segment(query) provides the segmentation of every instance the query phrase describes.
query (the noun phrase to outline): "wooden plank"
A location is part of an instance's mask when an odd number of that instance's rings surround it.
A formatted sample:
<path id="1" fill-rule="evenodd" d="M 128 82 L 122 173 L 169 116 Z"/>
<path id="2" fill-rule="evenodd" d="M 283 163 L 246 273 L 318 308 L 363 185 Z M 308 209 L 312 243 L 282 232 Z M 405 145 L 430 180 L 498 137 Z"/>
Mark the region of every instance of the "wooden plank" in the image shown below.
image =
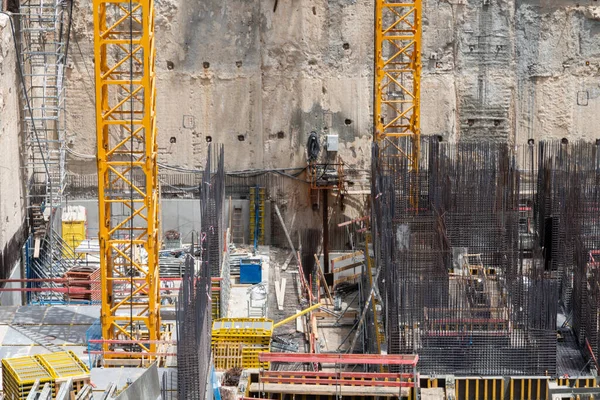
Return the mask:
<path id="1" fill-rule="evenodd" d="M 281 268 L 282 271 L 286 271 L 294 255 L 293 251 L 292 253 L 289 254 L 284 263 L 282 267 Z"/>
<path id="2" fill-rule="evenodd" d="M 342 261 L 353 258 L 353 257 L 364 256 L 363 252 L 361 251 L 357 251 L 352 253 L 341 256 L 335 258 L 330 260 L 331 263 Z"/>
<path id="3" fill-rule="evenodd" d="M 296 331 L 298 332 L 305 333 L 304 322 L 304 318 L 302 317 L 296 319 Z M 301 311 L 302 310 L 296 309 L 296 314 L 300 313 Z"/>
<path id="4" fill-rule="evenodd" d="M 296 251 L 293 244 L 290 236 L 279 209 L 276 203 L 273 203 L 276 213 L 280 222 L 282 226 L 286 237 L 293 253 L 296 253 Z"/>
<path id="5" fill-rule="evenodd" d="M 286 278 L 282 278 L 281 282 L 276 280 L 275 285 L 276 298 L 278 309 L 278 310 L 283 311 L 284 300 L 285 296 L 286 280 Z"/>
<path id="6" fill-rule="evenodd" d="M 316 311 L 315 314 L 317 318 L 329 318 L 334 319 L 337 318 L 330 314 L 324 312 L 320 312 Z M 359 315 L 357 311 L 348 311 L 340 318 L 355 318 Z"/>
<path id="7" fill-rule="evenodd" d="M 40 238 L 35 238 L 34 247 L 34 253 L 33 257 L 35 258 L 39 258 L 41 241 Z"/>
<path id="8" fill-rule="evenodd" d="M 281 285 L 281 299 L 280 310 L 283 310 L 283 306 L 285 302 L 285 298 L 286 288 L 287 278 L 282 278 Z"/>
<path id="9" fill-rule="evenodd" d="M 340 278 L 340 279 L 334 281 L 334 286 L 335 286 L 341 283 L 355 279 L 359 277 L 360 277 L 361 273 L 357 273 L 359 274 L 356 274 Z"/>
<path id="10" fill-rule="evenodd" d="M 319 259 L 315 253 L 314 257 L 317 264 L 317 269 L 319 274 L 321 278 L 327 295 L 331 303 L 331 305 L 335 305 L 330 291 L 325 278 L 324 275 Z"/>
<path id="11" fill-rule="evenodd" d="M 360 261 L 362 262 L 353 263 L 346 266 L 335 268 L 333 272 L 336 273 L 344 271 L 360 266 L 364 264 L 364 261 Z"/>

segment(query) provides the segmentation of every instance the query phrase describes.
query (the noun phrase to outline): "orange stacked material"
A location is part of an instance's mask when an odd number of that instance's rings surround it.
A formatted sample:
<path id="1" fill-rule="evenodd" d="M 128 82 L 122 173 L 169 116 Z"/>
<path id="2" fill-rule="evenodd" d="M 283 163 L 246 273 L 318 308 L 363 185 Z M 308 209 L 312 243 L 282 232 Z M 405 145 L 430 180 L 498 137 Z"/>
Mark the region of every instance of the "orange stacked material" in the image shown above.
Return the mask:
<path id="1" fill-rule="evenodd" d="M 65 273 L 64 278 L 69 279 L 69 282 L 65 286 L 74 291 L 70 292 L 67 292 L 66 296 L 68 300 L 84 301 L 100 301 L 100 296 L 99 269 L 90 267 L 74 267 Z M 85 289 L 85 293 L 81 291 Z M 98 282 L 96 283 L 90 283 L 92 282 Z"/>

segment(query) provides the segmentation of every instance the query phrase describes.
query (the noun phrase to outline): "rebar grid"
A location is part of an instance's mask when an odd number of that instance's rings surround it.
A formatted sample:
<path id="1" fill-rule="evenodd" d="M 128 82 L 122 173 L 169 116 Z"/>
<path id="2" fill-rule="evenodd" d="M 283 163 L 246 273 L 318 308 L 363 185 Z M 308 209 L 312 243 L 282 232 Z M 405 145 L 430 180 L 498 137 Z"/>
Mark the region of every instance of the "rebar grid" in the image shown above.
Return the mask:
<path id="1" fill-rule="evenodd" d="M 203 400 L 205 396 L 210 363 L 211 352 L 210 348 L 212 317 L 210 299 L 211 293 L 210 270 L 203 263 L 198 269 L 196 260 L 192 255 L 186 255 L 186 271 L 183 277 L 177 305 L 177 391 L 179 399 L 194 400 Z"/>
<path id="2" fill-rule="evenodd" d="M 409 165 L 388 148 L 382 153 L 375 144 L 373 151 L 373 217 L 378 265 L 382 268 L 380 288 L 385 304 L 386 327 L 389 353 L 416 353 L 420 355 L 420 370 L 427 373 L 478 374 L 501 375 L 554 374 L 556 370 L 556 308 L 558 292 L 557 280 L 543 269 L 534 229 L 532 207 L 534 191 L 536 155 L 529 146 L 517 149 L 501 143 L 440 143 L 437 138 L 423 138 L 421 145 L 421 161 L 419 177 L 409 173 Z M 419 195 L 419 208 L 412 207 L 409 193 L 417 187 Z M 406 150 L 411 143 L 405 143 L 398 148 Z"/>
<path id="3" fill-rule="evenodd" d="M 598 318 L 600 314 L 600 276 L 598 269 L 600 262 L 600 155 L 597 144 L 580 141 L 571 144 L 557 140 L 540 143 L 540 165 L 539 196 L 544 202 L 544 207 L 540 207 L 539 220 L 547 234 L 552 236 L 552 240 L 546 240 L 545 244 L 551 248 L 545 253 L 550 259 L 547 265 L 562 278 L 561 302 L 567 318 L 572 317 L 572 324 L 578 341 L 586 356 L 597 365 L 600 347 L 598 331 Z"/>
<path id="4" fill-rule="evenodd" d="M 211 332 L 212 324 L 211 276 L 219 276 L 220 271 L 222 240 L 222 213 L 224 193 L 224 149 L 221 145 L 213 160 L 212 148 L 209 146 L 206 166 L 202 175 L 200 191 L 201 195 L 201 231 L 199 239 L 200 258 L 198 262 L 189 254 L 186 259 L 186 271 L 183 277 L 177 305 L 177 391 L 179 399 L 203 400 L 207 392 L 206 387 L 211 361 Z M 213 172 L 213 161 L 218 168 Z M 191 254 L 198 254 L 194 250 Z"/>

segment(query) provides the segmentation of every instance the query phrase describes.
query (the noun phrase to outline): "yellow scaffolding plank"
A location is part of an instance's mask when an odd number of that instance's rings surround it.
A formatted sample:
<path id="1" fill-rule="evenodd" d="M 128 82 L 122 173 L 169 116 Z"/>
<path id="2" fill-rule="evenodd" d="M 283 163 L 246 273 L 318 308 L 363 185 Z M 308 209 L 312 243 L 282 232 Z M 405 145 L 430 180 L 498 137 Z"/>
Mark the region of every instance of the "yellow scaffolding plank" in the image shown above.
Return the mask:
<path id="1" fill-rule="evenodd" d="M 268 368 L 269 363 L 263 363 L 259 362 L 258 357 L 259 353 L 270 351 L 270 343 L 274 327 L 273 320 L 261 318 L 224 318 L 213 321 L 212 331 L 212 345 L 215 367 L 216 370 L 221 371 L 234 367 L 251 368 Z"/>
<path id="2" fill-rule="evenodd" d="M 90 372 L 87 366 L 71 351 L 64 352 L 59 352 L 34 356 L 49 372 L 54 379 L 89 375 Z"/>
<path id="3" fill-rule="evenodd" d="M 36 379 L 40 379 L 40 382 L 50 382 L 53 378 L 49 371 L 33 356 L 26 356 L 24 357 L 7 358 L 2 360 L 3 376 L 3 382 L 5 379 L 5 373 L 10 375 L 10 378 L 19 386 L 28 385 L 32 385 Z"/>
<path id="4" fill-rule="evenodd" d="M 57 387 L 68 378 L 73 378 L 75 391 L 77 393 L 89 380 L 90 372 L 86 365 L 71 351 L 38 355 L 2 359 L 2 381 L 4 394 L 6 399 L 26 399 L 36 380 L 39 380 L 42 386 L 46 383 L 51 384 L 53 395 L 56 394 Z"/>

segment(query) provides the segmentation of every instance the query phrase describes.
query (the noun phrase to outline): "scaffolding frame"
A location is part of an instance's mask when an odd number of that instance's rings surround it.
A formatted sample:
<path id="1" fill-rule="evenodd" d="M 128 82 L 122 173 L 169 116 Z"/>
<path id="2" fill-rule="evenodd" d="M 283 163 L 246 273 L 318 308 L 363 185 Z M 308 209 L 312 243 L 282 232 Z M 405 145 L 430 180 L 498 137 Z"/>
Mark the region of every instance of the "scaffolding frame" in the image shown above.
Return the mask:
<path id="1" fill-rule="evenodd" d="M 26 171 L 28 219 L 32 237 L 26 247 L 27 273 L 30 278 L 52 278 L 61 277 L 71 264 L 61 262 L 61 251 L 67 251 L 54 229 L 56 212 L 62 206 L 65 183 L 65 88 L 63 84 L 64 70 L 66 59 L 65 2 L 61 0 L 46 1 L 40 0 L 25 0 L 20 5 L 19 13 L 21 52 L 21 65 L 24 79 L 23 96 L 23 125 L 25 154 L 23 167 Z M 29 297 L 29 301 L 48 303 L 64 302 L 64 296 L 54 291 L 39 291 L 34 298 Z M 55 283 L 49 282 L 37 287 L 53 289 L 58 287 Z"/>
<path id="2" fill-rule="evenodd" d="M 21 58 L 25 83 L 24 92 L 26 99 L 23 110 L 24 116 L 25 145 L 27 157 L 26 165 L 28 180 L 28 202 L 30 207 L 49 206 L 53 209 L 59 208 L 62 202 L 65 179 L 65 89 L 63 85 L 66 45 L 64 0 L 45 1 L 41 0 L 26 0 L 20 4 Z"/>

